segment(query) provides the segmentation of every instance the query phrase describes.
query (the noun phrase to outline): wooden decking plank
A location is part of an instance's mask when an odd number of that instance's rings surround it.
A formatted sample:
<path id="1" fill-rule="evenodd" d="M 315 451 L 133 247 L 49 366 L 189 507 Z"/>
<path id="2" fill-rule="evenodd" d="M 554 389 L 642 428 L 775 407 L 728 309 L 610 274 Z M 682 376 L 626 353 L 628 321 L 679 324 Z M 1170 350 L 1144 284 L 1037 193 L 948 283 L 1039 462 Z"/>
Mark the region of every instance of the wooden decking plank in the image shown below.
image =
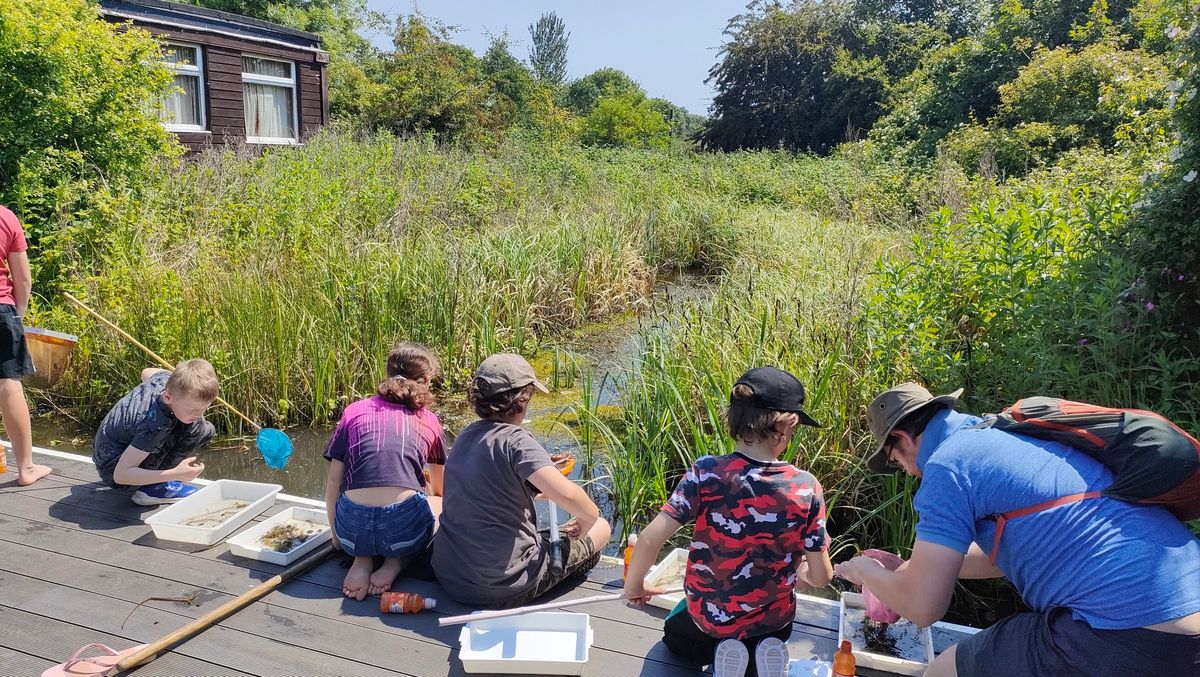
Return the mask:
<path id="1" fill-rule="evenodd" d="M 0 604 L 0 627 L 5 628 L 2 637 L 6 646 L 4 650 L 13 654 L 11 665 L 5 654 L 0 654 L 0 674 L 27 677 L 39 674 L 48 667 L 68 660 L 78 648 L 94 642 L 98 642 L 120 650 L 136 645 L 136 641 L 120 636 L 100 632 L 77 624 L 48 617 Z M 213 677 L 251 677 L 247 673 L 171 652 L 136 672 L 141 677 L 166 677 L 170 675 L 183 675 Z M 19 666 L 17 670 L 7 671 Z"/>
<path id="2" fill-rule="evenodd" d="M 157 609 L 141 609 L 122 630 L 119 625 L 134 606 L 97 593 L 53 584 L 33 578 L 0 571 L 0 582 L 5 590 L 5 599 L 16 599 L 20 609 L 37 615 L 77 624 L 125 638 L 133 643 L 152 641 L 185 624 L 189 618 Z M 272 641 L 259 636 L 218 625 L 177 646 L 172 652 L 262 677 L 330 674 L 367 677 L 382 675 L 412 675 L 369 665 L 338 656 Z"/>
<path id="3" fill-rule="evenodd" d="M 0 677 L 30 677 L 34 675 L 39 675 L 47 669 L 55 664 L 53 661 L 0 645 Z M 0 627 L 7 628 L 9 620 L 4 617 L 3 609 L 0 609 Z M 5 642 L 14 642 L 6 637 Z"/>
<path id="4" fill-rule="evenodd" d="M 143 554 L 117 540 L 53 525 L 41 525 L 11 539 L 6 535 L 19 530 L 19 526 L 10 527 L 0 524 L 0 535 L 13 544 L 19 543 L 63 554 L 84 553 L 83 558 L 123 569 L 120 574 L 129 575 L 145 572 L 167 577 L 175 582 L 165 584 L 166 596 L 179 595 L 195 587 L 232 593 L 240 592 L 255 582 L 246 580 L 247 570 L 226 563 L 207 562 L 186 554 L 145 549 Z M 340 587 L 335 590 L 311 584 L 307 592 L 296 587 L 301 583 L 292 583 L 284 590 L 274 593 L 263 600 L 267 604 L 294 612 L 312 613 L 356 623 L 379 625 L 376 601 L 353 602 L 339 597 Z M 632 658 L 684 665 L 659 644 L 657 632 L 638 635 L 625 627 L 595 616 L 593 623 L 596 633 L 595 651 L 605 650 L 611 644 L 612 654 L 624 654 Z M 390 617 L 389 625 L 401 623 L 406 627 L 393 627 L 396 632 L 430 638 L 452 647 L 457 638 L 457 629 L 436 629 L 436 616 L 428 613 L 418 616 Z M 171 603 L 155 603 L 150 606 L 169 608 Z M 353 622 L 345 618 L 346 613 L 362 619 Z M 309 624 L 296 619 L 289 620 L 298 625 Z M 429 593 L 445 598 L 438 589 Z M 453 612 L 469 610 L 462 606 Z M 287 615 L 277 611 L 276 616 Z"/>

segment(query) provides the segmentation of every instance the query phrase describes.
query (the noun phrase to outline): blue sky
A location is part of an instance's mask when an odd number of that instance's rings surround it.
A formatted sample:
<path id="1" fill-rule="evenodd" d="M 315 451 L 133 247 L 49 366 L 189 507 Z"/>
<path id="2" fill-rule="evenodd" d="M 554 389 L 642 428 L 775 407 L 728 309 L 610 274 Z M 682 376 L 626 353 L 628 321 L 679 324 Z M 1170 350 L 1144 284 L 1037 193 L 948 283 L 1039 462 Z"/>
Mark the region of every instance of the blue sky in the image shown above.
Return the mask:
<path id="1" fill-rule="evenodd" d="M 720 46 L 728 19 L 743 11 L 748 0 L 590 0 L 368 0 L 369 8 L 393 16 L 411 12 L 414 5 L 424 14 L 461 28 L 452 40 L 481 54 L 488 46 L 488 35 L 508 31 L 516 57 L 527 57 L 529 42 L 527 27 L 544 12 L 555 11 L 565 22 L 569 33 L 568 76 L 575 79 L 606 65 L 622 69 L 643 85 L 650 96 L 663 97 L 696 113 L 706 114 L 713 92 L 704 82 L 710 67 L 716 62 L 716 48 Z M 391 35 L 371 35 L 376 45 L 391 49 Z"/>

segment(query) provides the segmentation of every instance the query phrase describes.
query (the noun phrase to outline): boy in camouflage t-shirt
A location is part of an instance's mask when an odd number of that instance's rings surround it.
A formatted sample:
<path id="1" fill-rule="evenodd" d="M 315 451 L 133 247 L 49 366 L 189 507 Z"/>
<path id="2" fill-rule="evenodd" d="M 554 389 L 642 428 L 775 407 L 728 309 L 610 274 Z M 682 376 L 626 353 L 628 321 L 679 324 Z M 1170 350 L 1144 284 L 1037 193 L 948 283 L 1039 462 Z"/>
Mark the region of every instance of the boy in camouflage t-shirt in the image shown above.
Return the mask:
<path id="1" fill-rule="evenodd" d="M 738 380 L 731 395 L 727 424 L 738 445 L 732 455 L 700 457 L 684 476 L 658 516 L 640 535 L 629 569 L 625 596 L 638 603 L 661 591 L 644 586 L 643 578 L 666 539 L 685 523 L 695 523 L 684 584 L 685 599 L 665 621 L 663 642 L 674 652 L 704 664 L 712 663 L 715 677 L 740 677 L 744 674 L 772 677 L 785 676 L 788 657 L 785 645 L 796 610 L 794 592 L 798 577 L 816 588 L 828 583 L 832 575 L 825 526 L 825 510 L 820 483 L 810 474 L 778 459 L 790 442 L 798 424 L 818 425 L 802 408 L 805 389 L 793 375 L 768 367 L 750 370 Z M 752 667 L 750 661 L 751 650 L 756 656 Z"/>

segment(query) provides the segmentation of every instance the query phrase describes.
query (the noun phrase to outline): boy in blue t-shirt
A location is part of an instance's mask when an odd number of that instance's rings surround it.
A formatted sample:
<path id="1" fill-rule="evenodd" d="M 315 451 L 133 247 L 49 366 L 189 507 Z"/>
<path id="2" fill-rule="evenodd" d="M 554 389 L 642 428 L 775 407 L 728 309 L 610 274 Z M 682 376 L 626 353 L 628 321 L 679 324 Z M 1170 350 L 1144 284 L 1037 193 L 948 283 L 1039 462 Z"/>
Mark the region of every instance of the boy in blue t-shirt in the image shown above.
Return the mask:
<path id="1" fill-rule="evenodd" d="M 730 435 L 739 443 L 732 454 L 698 458 L 651 524 L 638 536 L 625 585 L 626 596 L 637 605 L 664 591 L 643 585 L 645 575 L 666 540 L 684 524 L 695 523 L 684 582 L 685 599 L 665 621 L 663 642 L 675 653 L 703 664 L 712 664 L 715 677 L 784 677 L 788 663 L 786 643 L 796 611 L 794 592 L 798 578 L 817 588 L 828 583 L 832 574 L 825 528 L 825 511 L 821 485 L 812 475 L 778 459 L 788 446 L 798 425 L 819 425 L 803 409 L 805 388 L 792 374 L 768 367 L 749 370 L 734 385 L 726 418 Z"/>

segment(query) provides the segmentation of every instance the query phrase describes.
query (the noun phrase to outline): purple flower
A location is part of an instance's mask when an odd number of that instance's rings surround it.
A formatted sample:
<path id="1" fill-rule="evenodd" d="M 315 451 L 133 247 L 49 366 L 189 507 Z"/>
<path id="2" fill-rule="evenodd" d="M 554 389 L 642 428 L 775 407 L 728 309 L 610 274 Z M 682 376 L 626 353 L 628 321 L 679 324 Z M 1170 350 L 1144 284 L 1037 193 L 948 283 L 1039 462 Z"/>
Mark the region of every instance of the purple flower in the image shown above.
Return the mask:
<path id="1" fill-rule="evenodd" d="M 1151 302 L 1146 302 L 1145 307 L 1146 311 L 1151 312 L 1155 309 L 1155 304 Z"/>
<path id="2" fill-rule="evenodd" d="M 1086 338 L 1081 338 L 1078 343 L 1078 345 L 1083 346 L 1087 345 L 1090 341 Z"/>
<path id="3" fill-rule="evenodd" d="M 1179 274 L 1177 277 L 1177 281 L 1184 281 L 1186 278 L 1187 277 L 1183 274 Z"/>

